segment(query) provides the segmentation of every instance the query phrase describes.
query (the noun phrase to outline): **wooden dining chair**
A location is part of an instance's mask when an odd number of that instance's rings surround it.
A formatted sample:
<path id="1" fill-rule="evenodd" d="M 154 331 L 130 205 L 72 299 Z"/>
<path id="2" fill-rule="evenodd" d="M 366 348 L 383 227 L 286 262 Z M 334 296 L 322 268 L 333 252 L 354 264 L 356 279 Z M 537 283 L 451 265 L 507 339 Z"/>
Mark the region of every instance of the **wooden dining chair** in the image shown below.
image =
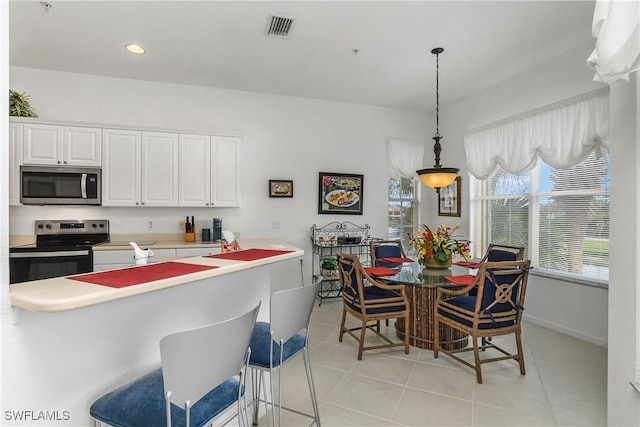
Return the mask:
<path id="1" fill-rule="evenodd" d="M 512 261 L 522 260 L 524 256 L 524 247 L 518 246 L 514 246 L 490 243 L 483 257 L 480 262 L 489 262 Z"/>
<path id="2" fill-rule="evenodd" d="M 380 332 L 380 321 L 384 320 L 404 318 L 405 325 L 409 323 L 409 305 L 404 285 L 388 285 L 380 282 L 368 275 L 363 268 L 357 255 L 337 253 L 341 283 L 341 290 L 343 301 L 343 311 L 338 342 L 342 342 L 344 333 L 350 334 L 358 343 L 358 360 L 362 359 L 363 352 L 369 350 L 404 346 L 406 354 L 409 354 L 409 334 L 405 334 L 403 342 L 393 342 Z M 365 346 L 365 333 L 368 329 L 377 335 L 385 344 Z M 360 321 L 360 327 L 348 328 L 345 324 L 347 313 Z"/>
<path id="3" fill-rule="evenodd" d="M 487 262 L 481 263 L 477 276 L 473 283 L 461 289 L 438 288 L 436 305 L 435 322 L 434 357 L 438 359 L 439 351 L 475 370 L 478 383 L 482 383 L 482 364 L 510 359 L 516 360 L 519 364 L 521 376 L 526 374 L 521 338 L 521 324 L 530 265 L 530 260 Z M 473 346 L 459 349 L 447 350 L 439 344 L 439 334 L 441 325 L 445 325 L 469 335 Z M 514 333 L 517 351 L 513 355 L 487 338 Z M 459 357 L 456 353 L 474 351 L 474 364 Z M 486 350 L 492 350 L 491 355 L 496 357 L 479 358 L 481 350 L 484 355 Z M 468 295 L 468 291 L 476 286 L 479 292 L 474 296 Z"/>
<path id="4" fill-rule="evenodd" d="M 397 240 L 383 240 L 381 241 L 374 241 L 370 242 L 370 247 L 371 265 L 375 267 L 381 267 L 396 268 L 402 263 L 387 262 L 383 260 L 386 258 L 407 258 L 407 257 L 403 249 L 401 241 Z"/>

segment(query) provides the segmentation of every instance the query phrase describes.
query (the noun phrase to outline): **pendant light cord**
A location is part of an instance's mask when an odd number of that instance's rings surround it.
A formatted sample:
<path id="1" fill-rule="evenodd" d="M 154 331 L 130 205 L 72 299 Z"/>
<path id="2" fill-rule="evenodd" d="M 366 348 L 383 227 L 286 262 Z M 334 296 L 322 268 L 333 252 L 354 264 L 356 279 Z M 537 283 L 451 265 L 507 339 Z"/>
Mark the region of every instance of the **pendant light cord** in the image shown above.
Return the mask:
<path id="1" fill-rule="evenodd" d="M 436 137 L 440 137 L 439 130 L 439 54 L 436 54 L 436 70 L 437 68 L 436 75 L 436 121 Z"/>

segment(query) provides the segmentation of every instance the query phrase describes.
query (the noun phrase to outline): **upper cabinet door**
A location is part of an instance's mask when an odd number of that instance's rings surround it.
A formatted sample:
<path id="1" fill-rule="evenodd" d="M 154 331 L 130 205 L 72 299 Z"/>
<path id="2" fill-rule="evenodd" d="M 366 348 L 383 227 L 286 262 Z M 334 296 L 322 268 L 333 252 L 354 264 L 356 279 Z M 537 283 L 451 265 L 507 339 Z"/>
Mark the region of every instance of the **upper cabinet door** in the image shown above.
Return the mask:
<path id="1" fill-rule="evenodd" d="M 141 132 L 137 131 L 109 129 L 102 130 L 103 149 L 102 158 L 103 162 L 102 175 L 102 205 L 107 206 L 140 206 L 142 202 L 141 197 L 140 167 L 141 151 Z"/>
<path id="2" fill-rule="evenodd" d="M 240 160 L 241 140 L 237 137 L 228 137 L 212 136 L 211 155 L 211 192 L 212 206 L 217 207 L 240 207 Z"/>
<path id="3" fill-rule="evenodd" d="M 25 123 L 24 128 L 23 163 L 34 165 L 58 165 L 63 166 L 63 133 L 64 127 L 56 125 L 37 124 Z"/>
<path id="4" fill-rule="evenodd" d="M 141 175 L 142 203 L 146 206 L 178 206 L 178 133 L 142 132 L 142 160 Z"/>
<path id="5" fill-rule="evenodd" d="M 23 161 L 23 123 L 10 123 L 9 126 L 9 205 L 20 205 L 20 166 Z"/>
<path id="6" fill-rule="evenodd" d="M 64 126 L 64 133 L 63 164 L 67 165 L 82 166 L 92 166 L 99 167 L 102 165 L 101 156 L 101 145 L 102 137 L 100 128 L 82 127 L 74 127 Z"/>
<path id="7" fill-rule="evenodd" d="M 179 134 L 179 206 L 202 207 L 211 206 L 211 169 L 210 164 L 211 154 L 211 138 L 207 135 Z"/>
<path id="8" fill-rule="evenodd" d="M 24 150 L 23 154 L 24 164 L 41 165 L 101 167 L 101 128 L 96 128 L 24 123 Z"/>

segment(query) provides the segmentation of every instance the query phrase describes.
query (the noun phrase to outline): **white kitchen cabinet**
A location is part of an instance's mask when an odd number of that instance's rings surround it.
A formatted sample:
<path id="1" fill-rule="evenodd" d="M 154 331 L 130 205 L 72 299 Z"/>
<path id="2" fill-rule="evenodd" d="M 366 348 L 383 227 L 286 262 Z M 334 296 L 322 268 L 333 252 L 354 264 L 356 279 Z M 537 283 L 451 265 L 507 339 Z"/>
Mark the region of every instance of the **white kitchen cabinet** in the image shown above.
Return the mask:
<path id="1" fill-rule="evenodd" d="M 23 163 L 33 165 L 74 166 L 80 166 L 101 167 L 101 128 L 68 126 L 46 124 L 24 123 Z"/>
<path id="2" fill-rule="evenodd" d="M 142 203 L 147 206 L 178 206 L 178 134 L 155 132 L 142 132 L 142 160 L 141 175 Z"/>
<path id="3" fill-rule="evenodd" d="M 23 160 L 23 123 L 10 123 L 9 128 L 9 205 L 20 205 L 20 166 Z"/>
<path id="4" fill-rule="evenodd" d="M 115 250 L 93 251 L 93 271 L 103 271 L 126 267 L 130 267 L 135 265 L 135 261 L 133 247 L 129 250 Z M 153 251 L 154 255 L 147 260 L 149 264 L 168 260 L 172 260 L 176 258 L 176 249 L 154 249 Z"/>
<path id="5" fill-rule="evenodd" d="M 176 258 L 184 258 L 202 256 L 212 255 L 221 253 L 221 247 L 203 247 L 199 248 L 176 248 Z"/>
<path id="6" fill-rule="evenodd" d="M 240 138 L 202 135 L 180 134 L 179 171 L 179 206 L 193 206 L 236 207 L 240 206 Z"/>
<path id="7" fill-rule="evenodd" d="M 140 171 L 141 143 L 141 132 L 137 131 L 110 129 L 103 129 L 103 145 L 102 194 L 102 205 L 107 206 L 136 206 L 141 204 L 141 175 Z"/>
<path id="8" fill-rule="evenodd" d="M 103 129 L 103 206 L 178 206 L 178 134 L 158 132 L 142 132 L 129 130 Z"/>

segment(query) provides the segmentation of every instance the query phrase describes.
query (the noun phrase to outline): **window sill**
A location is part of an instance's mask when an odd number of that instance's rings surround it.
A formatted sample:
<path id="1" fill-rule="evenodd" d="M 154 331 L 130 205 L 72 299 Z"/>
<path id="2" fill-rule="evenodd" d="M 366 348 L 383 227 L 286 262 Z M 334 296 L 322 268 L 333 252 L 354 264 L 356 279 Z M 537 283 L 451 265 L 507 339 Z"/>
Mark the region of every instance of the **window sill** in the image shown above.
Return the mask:
<path id="1" fill-rule="evenodd" d="M 600 282 L 587 278 L 581 278 L 557 272 L 553 272 L 546 270 L 538 269 L 534 267 L 530 270 L 530 274 L 543 277 L 559 280 L 570 282 L 574 283 L 598 288 L 608 290 L 609 284 Z"/>

